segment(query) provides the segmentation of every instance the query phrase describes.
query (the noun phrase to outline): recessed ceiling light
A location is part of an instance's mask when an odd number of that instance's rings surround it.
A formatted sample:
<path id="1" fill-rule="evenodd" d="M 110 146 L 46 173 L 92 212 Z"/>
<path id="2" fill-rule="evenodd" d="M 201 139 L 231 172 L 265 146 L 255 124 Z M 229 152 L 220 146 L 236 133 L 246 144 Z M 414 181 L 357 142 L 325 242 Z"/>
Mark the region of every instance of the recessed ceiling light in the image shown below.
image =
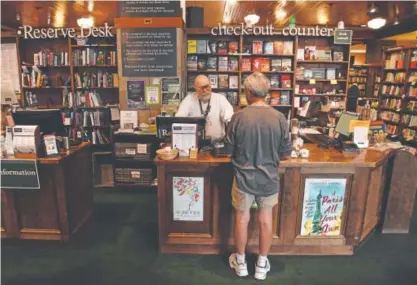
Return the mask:
<path id="1" fill-rule="evenodd" d="M 278 8 L 280 9 L 276 10 L 275 15 L 276 19 L 279 21 L 283 20 L 286 17 L 287 13 L 283 8 Z"/>
<path id="2" fill-rule="evenodd" d="M 259 22 L 260 16 L 259 16 L 255 14 L 251 14 L 247 15 L 244 19 L 244 20 L 246 24 L 246 25 L 251 26 L 257 24 Z"/>
<path id="3" fill-rule="evenodd" d="M 91 17 L 87 17 L 89 18 L 83 17 L 85 18 L 79 18 L 77 21 L 78 26 L 80 26 L 82 28 L 86 29 L 91 28 L 94 24 L 93 18 Z"/>

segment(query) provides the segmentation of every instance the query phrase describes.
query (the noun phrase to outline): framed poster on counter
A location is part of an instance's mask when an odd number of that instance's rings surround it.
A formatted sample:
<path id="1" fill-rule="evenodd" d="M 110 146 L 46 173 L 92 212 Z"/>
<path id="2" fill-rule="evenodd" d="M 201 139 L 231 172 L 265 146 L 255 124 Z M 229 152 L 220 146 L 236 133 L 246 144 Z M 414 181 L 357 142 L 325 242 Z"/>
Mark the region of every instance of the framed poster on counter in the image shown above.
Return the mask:
<path id="1" fill-rule="evenodd" d="M 173 221 L 204 221 L 204 177 L 179 177 L 173 176 Z"/>
<path id="2" fill-rule="evenodd" d="M 145 109 L 146 105 L 145 104 L 145 85 L 144 81 L 127 81 L 127 105 L 128 109 Z"/>
<path id="3" fill-rule="evenodd" d="M 177 28 L 127 28 L 121 29 L 122 41 L 122 74 L 126 77 L 158 77 L 177 76 Z"/>
<path id="4" fill-rule="evenodd" d="M 316 236 L 336 236 L 341 234 L 342 220 L 343 211 L 346 193 L 347 178 L 306 178 L 305 181 L 301 228 L 300 235 L 305 236 L 315 235 Z"/>

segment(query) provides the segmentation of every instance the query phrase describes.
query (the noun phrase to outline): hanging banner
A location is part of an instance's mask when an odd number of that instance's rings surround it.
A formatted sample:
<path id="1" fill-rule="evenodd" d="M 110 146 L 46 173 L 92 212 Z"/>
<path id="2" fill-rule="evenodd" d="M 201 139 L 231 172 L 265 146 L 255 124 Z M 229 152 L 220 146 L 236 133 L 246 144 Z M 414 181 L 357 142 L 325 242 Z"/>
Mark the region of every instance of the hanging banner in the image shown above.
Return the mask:
<path id="1" fill-rule="evenodd" d="M 346 178 L 329 179 L 319 178 L 307 178 L 305 181 L 305 185 L 302 214 L 301 233 L 302 236 L 315 235 L 329 236 L 340 235 L 344 202 L 345 201 L 346 183 Z"/>
<path id="2" fill-rule="evenodd" d="M 173 177 L 173 220 L 180 221 L 203 221 L 204 217 L 204 177 Z"/>
<path id="3" fill-rule="evenodd" d="M 334 44 L 339 44 L 350 45 L 352 41 L 353 30 L 346 30 L 336 29 L 334 35 Z"/>
<path id="4" fill-rule="evenodd" d="M 40 189 L 39 176 L 36 160 L 27 160 L 5 159 L 1 159 L 1 189 Z"/>

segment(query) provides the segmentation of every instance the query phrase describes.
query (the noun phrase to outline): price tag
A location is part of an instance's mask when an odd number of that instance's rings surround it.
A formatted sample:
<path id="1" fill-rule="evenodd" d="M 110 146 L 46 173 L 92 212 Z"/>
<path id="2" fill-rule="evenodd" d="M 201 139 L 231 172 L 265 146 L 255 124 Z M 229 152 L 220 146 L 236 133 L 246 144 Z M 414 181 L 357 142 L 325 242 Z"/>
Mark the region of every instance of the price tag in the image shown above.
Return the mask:
<path id="1" fill-rule="evenodd" d="M 147 145 L 145 144 L 137 144 L 137 153 L 140 154 L 146 154 L 147 152 Z"/>
<path id="2" fill-rule="evenodd" d="M 331 79 L 330 84 L 335 85 L 337 84 L 337 80 L 332 80 Z"/>
<path id="3" fill-rule="evenodd" d="M 129 155 L 135 155 L 136 154 L 136 150 L 135 149 L 131 149 L 127 148 L 125 151 L 126 154 Z"/>
<path id="4" fill-rule="evenodd" d="M 141 178 L 140 177 L 140 171 L 131 171 L 131 177 L 137 179 Z"/>
<path id="5" fill-rule="evenodd" d="M 316 80 L 314 79 L 310 79 L 309 82 L 309 84 L 316 84 Z"/>

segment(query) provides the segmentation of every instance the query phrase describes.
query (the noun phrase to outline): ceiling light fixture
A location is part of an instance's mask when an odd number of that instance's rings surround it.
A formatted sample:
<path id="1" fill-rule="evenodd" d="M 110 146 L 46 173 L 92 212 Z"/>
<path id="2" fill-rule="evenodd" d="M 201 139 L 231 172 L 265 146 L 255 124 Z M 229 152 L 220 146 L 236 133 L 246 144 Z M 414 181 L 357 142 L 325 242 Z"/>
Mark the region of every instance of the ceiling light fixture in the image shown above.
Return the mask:
<path id="1" fill-rule="evenodd" d="M 93 1 L 89 1 L 88 4 L 88 11 L 91 12 L 93 11 L 94 7 L 94 2 Z"/>
<path id="2" fill-rule="evenodd" d="M 370 14 L 371 12 L 371 14 L 376 12 L 378 9 L 376 5 L 375 7 L 375 3 L 372 3 L 372 5 L 369 11 Z"/>
<path id="3" fill-rule="evenodd" d="M 258 14 L 253 13 L 254 14 L 250 14 L 244 17 L 244 20 L 247 26 L 250 27 L 258 23 L 260 19 L 260 16 L 256 15 Z"/>
<path id="4" fill-rule="evenodd" d="M 90 28 L 94 25 L 94 21 L 92 17 L 91 16 L 87 18 L 86 17 L 84 18 L 79 18 L 77 21 L 78 26 L 80 26 L 82 28 L 86 29 Z"/>
<path id="5" fill-rule="evenodd" d="M 379 16 L 372 18 L 368 21 L 368 27 L 372 29 L 379 29 L 386 25 L 386 19 Z"/>
<path id="6" fill-rule="evenodd" d="M 280 21 L 284 20 L 287 15 L 287 12 L 282 8 L 280 8 L 276 10 L 275 13 L 276 20 Z"/>
<path id="7" fill-rule="evenodd" d="M 227 2 L 233 5 L 237 3 L 238 0 L 227 0 Z"/>

